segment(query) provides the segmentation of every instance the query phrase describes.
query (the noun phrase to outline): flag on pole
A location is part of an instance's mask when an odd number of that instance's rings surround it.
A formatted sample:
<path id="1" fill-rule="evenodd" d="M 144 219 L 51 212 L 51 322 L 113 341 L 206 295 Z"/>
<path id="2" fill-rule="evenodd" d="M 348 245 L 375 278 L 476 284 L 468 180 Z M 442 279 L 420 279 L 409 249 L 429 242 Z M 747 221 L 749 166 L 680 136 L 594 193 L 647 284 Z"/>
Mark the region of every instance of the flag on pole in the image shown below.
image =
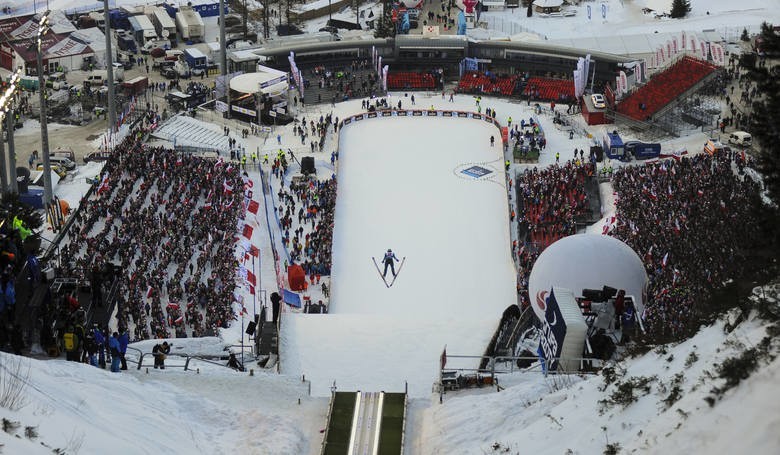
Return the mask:
<path id="1" fill-rule="evenodd" d="M 669 253 L 667 252 L 664 256 L 662 260 L 662 268 L 665 268 L 666 266 L 668 261 L 668 257 Z"/>
<path id="2" fill-rule="evenodd" d="M 107 172 L 103 177 L 97 191 L 97 194 L 100 195 L 104 192 L 109 190 L 109 186 L 108 179 L 109 175 Z"/>
<path id="3" fill-rule="evenodd" d="M 257 215 L 259 208 L 259 204 L 257 201 L 251 200 L 248 205 L 248 206 L 247 210 L 251 213 Z"/>
<path id="4" fill-rule="evenodd" d="M 229 195 L 233 193 L 233 189 L 234 189 L 233 185 L 228 183 L 226 179 L 224 179 L 223 182 L 223 192 Z"/>
<path id="5" fill-rule="evenodd" d="M 253 227 L 247 224 L 245 224 L 243 228 L 242 235 L 248 239 L 251 239 L 253 232 Z"/>

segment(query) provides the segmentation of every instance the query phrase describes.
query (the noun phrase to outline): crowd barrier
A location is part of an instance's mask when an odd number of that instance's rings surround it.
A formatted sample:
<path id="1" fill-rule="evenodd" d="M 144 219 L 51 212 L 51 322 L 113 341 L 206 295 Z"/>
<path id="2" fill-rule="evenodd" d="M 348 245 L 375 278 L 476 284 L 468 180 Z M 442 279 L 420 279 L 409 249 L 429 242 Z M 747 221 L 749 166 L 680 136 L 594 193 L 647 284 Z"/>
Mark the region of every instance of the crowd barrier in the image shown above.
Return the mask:
<path id="1" fill-rule="evenodd" d="M 501 125 L 496 119 L 485 114 L 477 113 L 466 111 L 457 111 L 433 109 L 434 110 L 408 110 L 384 109 L 377 111 L 360 113 L 348 117 L 342 120 L 339 125 L 339 130 L 345 126 L 368 119 L 390 117 L 436 117 L 459 118 L 467 118 L 485 121 L 491 123 L 498 129 L 500 134 Z"/>

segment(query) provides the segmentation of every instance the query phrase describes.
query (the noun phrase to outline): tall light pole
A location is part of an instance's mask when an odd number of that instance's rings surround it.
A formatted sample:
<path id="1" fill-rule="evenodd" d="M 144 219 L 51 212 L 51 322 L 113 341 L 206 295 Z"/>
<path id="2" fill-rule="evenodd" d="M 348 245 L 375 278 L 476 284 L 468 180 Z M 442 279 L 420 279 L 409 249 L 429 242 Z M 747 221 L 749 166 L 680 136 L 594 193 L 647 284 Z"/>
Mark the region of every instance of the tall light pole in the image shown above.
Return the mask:
<path id="1" fill-rule="evenodd" d="M 11 193 L 18 194 L 18 187 L 16 167 L 16 161 L 13 130 L 15 126 L 15 113 L 13 110 L 9 109 L 6 115 L 7 126 L 8 134 L 7 132 L 8 140 L 8 167 L 10 176 L 9 179 L 9 190 Z"/>
<path id="2" fill-rule="evenodd" d="M 104 28 L 106 47 L 106 65 L 108 89 L 108 113 L 109 133 L 113 133 L 116 128 L 116 120 L 115 97 L 114 89 L 113 66 L 113 54 L 111 44 L 111 38 L 109 14 L 108 0 L 103 0 L 104 14 Z"/>
<path id="3" fill-rule="evenodd" d="M 14 99 L 14 94 L 18 86 L 21 77 L 21 67 L 16 72 L 12 73 L 9 79 L 9 84 L 4 93 L 0 94 L 0 196 L 4 195 L 6 191 L 19 192 L 16 183 L 16 176 L 13 135 L 15 123 L 14 114 L 10 107 Z M 4 146 L 4 142 L 2 138 L 3 124 L 3 120 L 7 120 L 7 134 L 9 146 L 9 160 L 6 160 Z M 10 177 L 12 181 L 10 187 L 8 182 L 9 166 L 11 170 Z"/>
<path id="4" fill-rule="evenodd" d="M 227 65 L 227 53 L 225 29 L 225 0 L 219 0 L 219 24 L 220 28 L 219 32 L 220 48 L 220 64 L 221 74 L 223 77 L 223 84 L 225 84 L 225 89 L 227 104 L 227 116 L 229 119 L 231 114 L 229 81 L 227 76 L 228 72 Z"/>
<path id="5" fill-rule="evenodd" d="M 50 163 L 47 124 L 45 84 L 43 76 L 42 47 L 42 38 L 48 31 L 48 19 L 49 10 L 41 16 L 37 33 L 37 69 L 39 86 L 40 102 L 40 123 L 43 161 L 44 195 L 43 205 L 46 207 L 51 203 L 53 196 L 51 176 L 51 167 Z"/>

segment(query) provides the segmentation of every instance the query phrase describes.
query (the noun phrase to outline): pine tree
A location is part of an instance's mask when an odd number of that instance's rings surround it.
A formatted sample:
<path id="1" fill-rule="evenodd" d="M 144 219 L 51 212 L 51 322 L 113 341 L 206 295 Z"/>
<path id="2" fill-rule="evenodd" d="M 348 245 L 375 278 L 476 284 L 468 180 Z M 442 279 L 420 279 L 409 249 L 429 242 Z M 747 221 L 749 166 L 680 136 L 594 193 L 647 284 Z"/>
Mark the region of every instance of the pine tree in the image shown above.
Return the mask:
<path id="1" fill-rule="evenodd" d="M 758 167 L 763 176 L 765 185 L 771 199 L 776 203 L 780 203 L 780 130 L 777 126 L 780 122 L 780 79 L 775 69 L 769 71 L 766 66 L 756 66 L 755 64 L 747 68 L 749 72 L 749 77 L 757 83 L 757 92 L 764 96 L 758 96 L 753 100 L 750 131 L 754 139 L 754 148 L 757 152 L 758 162 Z M 773 50 L 780 50 L 780 35 L 773 30 L 771 25 L 763 23 L 761 34 L 762 49 Z"/>
<path id="2" fill-rule="evenodd" d="M 673 0 L 671 8 L 670 16 L 673 18 L 682 18 L 686 16 L 691 10 L 691 6 L 689 0 Z"/>
<path id="3" fill-rule="evenodd" d="M 741 33 L 740 40 L 746 42 L 750 41 L 749 33 L 748 32 L 746 28 L 743 28 L 742 35 Z"/>
<path id="4" fill-rule="evenodd" d="M 381 17 L 377 20 L 376 25 L 375 38 L 395 37 L 396 32 L 395 24 L 392 21 L 392 4 L 387 0 L 383 0 L 383 10 Z"/>

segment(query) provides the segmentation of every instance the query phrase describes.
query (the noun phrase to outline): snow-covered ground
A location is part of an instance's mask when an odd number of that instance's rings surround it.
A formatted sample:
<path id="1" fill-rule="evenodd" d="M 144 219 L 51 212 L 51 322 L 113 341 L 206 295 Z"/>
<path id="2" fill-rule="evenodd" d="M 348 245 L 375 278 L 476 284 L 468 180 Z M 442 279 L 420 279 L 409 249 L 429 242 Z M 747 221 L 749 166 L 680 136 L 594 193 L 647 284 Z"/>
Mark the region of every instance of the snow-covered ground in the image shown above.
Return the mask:
<path id="1" fill-rule="evenodd" d="M 508 248 L 510 241 L 502 147 L 490 147 L 489 138 L 500 134 L 496 127 L 481 120 L 450 118 L 378 118 L 345 127 L 340 137 L 339 184 L 333 244 L 332 292 L 329 317 L 291 315 L 283 321 L 282 348 L 283 372 L 311 377 L 315 394 L 327 394 L 334 379 L 339 388 L 367 390 L 400 390 L 405 379 L 410 382 L 410 392 L 417 396 L 428 394 L 437 376 L 437 361 L 445 345 L 454 350 L 479 351 L 490 339 L 502 312 L 517 301 L 514 291 L 514 271 Z M 394 285 L 388 289 L 372 262 L 373 256 L 379 264 L 387 247 L 406 260 Z M 479 179 L 469 177 L 460 170 L 479 165 L 491 173 Z M 453 134 L 445 135 L 431 132 L 452 129 Z M 388 269 L 387 282 L 393 278 Z"/>

